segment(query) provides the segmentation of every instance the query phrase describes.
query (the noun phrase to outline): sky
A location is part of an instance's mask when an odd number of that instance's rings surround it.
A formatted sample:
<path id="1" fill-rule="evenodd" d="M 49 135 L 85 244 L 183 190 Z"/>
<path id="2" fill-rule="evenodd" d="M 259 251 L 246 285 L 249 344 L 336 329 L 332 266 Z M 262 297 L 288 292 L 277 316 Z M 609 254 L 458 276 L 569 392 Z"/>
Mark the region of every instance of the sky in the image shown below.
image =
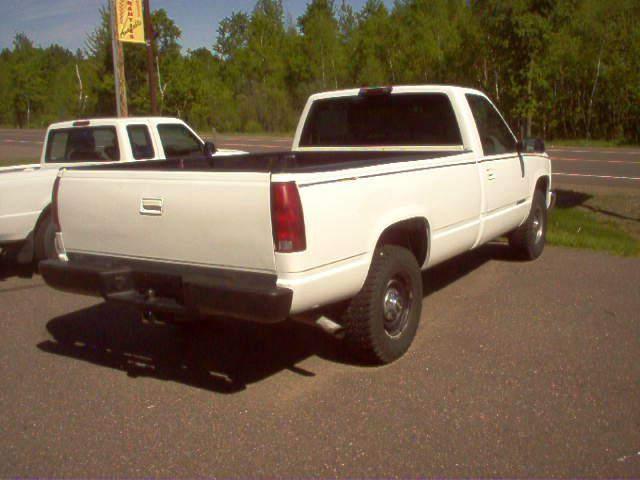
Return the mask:
<path id="1" fill-rule="evenodd" d="M 51 44 L 56 43 L 73 51 L 84 47 L 86 38 L 99 24 L 99 7 L 106 4 L 106 0 L 0 0 L 0 49 L 11 48 L 16 33 L 23 32 L 37 45 L 45 47 Z M 185 49 L 192 49 L 203 47 L 211 48 L 215 41 L 219 22 L 236 11 L 250 12 L 255 4 L 255 0 L 150 0 L 152 10 L 163 8 L 182 30 L 180 42 Z M 285 11 L 291 14 L 294 21 L 304 12 L 308 0 L 283 0 Z M 358 11 L 367 0 L 347 0 Z M 384 0 L 389 9 L 393 5 L 393 0 Z"/>

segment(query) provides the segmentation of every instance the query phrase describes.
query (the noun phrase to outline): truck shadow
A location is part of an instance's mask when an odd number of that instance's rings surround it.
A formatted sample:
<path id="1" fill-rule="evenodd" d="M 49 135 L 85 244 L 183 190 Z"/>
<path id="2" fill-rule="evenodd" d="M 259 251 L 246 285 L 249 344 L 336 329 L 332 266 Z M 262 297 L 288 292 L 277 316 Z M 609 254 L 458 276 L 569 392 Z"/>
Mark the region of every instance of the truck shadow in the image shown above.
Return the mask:
<path id="1" fill-rule="evenodd" d="M 316 375 L 312 372 L 295 366 L 298 362 L 315 355 L 330 361 L 349 364 L 359 364 L 356 360 L 349 357 L 339 340 L 333 339 L 316 328 L 289 321 L 274 325 L 263 325 L 226 319 L 198 322 L 180 325 L 143 322 L 136 310 L 128 307 L 103 303 L 55 318 L 48 322 L 47 329 L 52 338 L 37 345 L 40 350 L 123 371 L 132 377 L 148 377 L 175 382 L 219 393 L 230 394 L 245 390 L 248 384 L 260 381 L 285 369 L 310 378 Z M 508 247 L 503 244 L 491 244 L 437 266 L 424 274 L 424 292 L 426 296 L 451 284 L 490 260 L 512 260 Z"/>
<path id="2" fill-rule="evenodd" d="M 640 222 L 640 216 L 628 215 L 607 209 L 600 208 L 586 203 L 594 196 L 588 194 L 571 190 L 556 190 L 556 207 L 560 209 L 565 209 L 580 206 L 580 207 L 595 213 L 618 219 L 636 222 Z"/>
<path id="3" fill-rule="evenodd" d="M 32 278 L 36 272 L 35 268 L 30 264 L 25 265 L 13 263 L 5 262 L 0 259 L 0 281 L 4 281 L 13 277 L 28 278 Z"/>
<path id="4" fill-rule="evenodd" d="M 104 303 L 52 319 L 46 326 L 53 339 L 38 343 L 38 348 L 46 352 L 78 359 L 102 366 L 124 371 L 131 377 L 150 377 L 179 383 L 220 393 L 234 393 L 244 390 L 248 384 L 262 380 L 285 369 L 304 376 L 315 375 L 294 365 L 313 354 L 331 357 L 337 355 L 335 341 L 311 327 L 287 321 L 276 325 L 264 325 L 221 318 L 214 321 L 201 321 L 181 325 L 143 322 L 136 309 Z"/>
<path id="5" fill-rule="evenodd" d="M 567 190 L 557 189 L 556 192 L 556 208 L 564 209 L 579 206 L 581 206 L 590 199 L 592 198 L 592 195 L 585 193 L 571 190 Z"/>
<path id="6" fill-rule="evenodd" d="M 517 262 L 522 261 L 514 256 L 509 247 L 506 241 L 495 240 L 484 245 L 476 249 L 444 262 L 431 268 L 423 273 L 423 295 L 426 297 L 431 294 L 444 288 L 467 275 L 489 261 L 502 261 Z"/>

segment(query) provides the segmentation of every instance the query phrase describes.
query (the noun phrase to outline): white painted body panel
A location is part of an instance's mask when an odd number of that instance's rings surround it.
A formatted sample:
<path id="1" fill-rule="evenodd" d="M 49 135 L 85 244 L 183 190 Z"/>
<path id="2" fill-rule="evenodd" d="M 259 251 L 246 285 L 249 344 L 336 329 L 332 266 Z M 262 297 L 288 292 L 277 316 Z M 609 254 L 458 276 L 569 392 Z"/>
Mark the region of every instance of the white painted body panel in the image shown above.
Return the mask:
<path id="1" fill-rule="evenodd" d="M 45 156 L 50 130 L 72 128 L 74 121 L 52 124 L 47 130 L 39 164 L 0 168 L 0 244 L 25 240 L 33 232 L 42 213 L 50 205 L 53 184 L 59 170 L 65 167 L 97 164 L 102 166 L 103 162 L 45 163 Z M 156 126 L 161 123 L 179 123 L 189 129 L 196 137 L 200 138 L 188 125 L 178 119 L 166 117 L 132 117 L 128 118 L 98 119 L 90 120 L 92 126 L 115 126 L 120 148 L 120 160 L 116 163 L 136 161 L 133 156 L 126 128 L 130 125 L 148 125 L 156 159 L 163 159 L 165 155 Z M 220 150 L 215 154 L 222 156 L 243 153 L 235 150 Z"/>
<path id="2" fill-rule="evenodd" d="M 0 243 L 24 240 L 34 228 L 43 210 L 50 204 L 52 187 L 58 172 L 58 168 L 38 168 L 7 173 L 0 172 Z"/>
<path id="3" fill-rule="evenodd" d="M 76 171 L 64 178 L 64 188 L 60 188 L 59 201 L 65 245 L 68 251 L 222 268 L 269 272 L 275 271 L 270 211 L 270 186 L 268 173 L 248 172 L 223 172 L 217 173 L 168 171 L 126 171 Z M 142 213 L 142 200 L 160 207 L 161 211 Z"/>
<path id="4" fill-rule="evenodd" d="M 455 87 L 417 86 L 394 88 L 393 93 L 414 92 L 443 92 L 450 96 L 460 127 L 463 144 L 458 147 L 404 147 L 412 151 L 457 151 L 461 153 L 434 158 L 312 173 L 248 173 L 201 172 L 196 176 L 149 170 L 135 179 L 126 171 L 67 171 L 62 174 L 61 195 L 62 234 L 67 251 L 132 257 L 142 256 L 161 262 L 183 262 L 214 267 L 277 273 L 277 286 L 293 290 L 292 315 L 351 297 L 360 290 L 366 278 L 376 244 L 385 229 L 400 221 L 416 218 L 426 219 L 429 248 L 423 270 L 518 227 L 528 215 L 536 182 L 542 176 L 551 177 L 549 157 L 545 154 L 523 155 L 524 177 L 519 155 L 484 158 L 479 137 L 465 94 L 481 92 Z M 273 254 L 269 192 L 271 182 L 296 181 L 303 207 L 307 247 L 303 252 Z M 161 195 L 178 204 L 178 217 L 147 219 L 138 218 L 137 203 L 143 196 Z M 313 95 L 307 103 L 294 138 L 293 151 L 311 150 L 298 146 L 305 118 L 316 99 L 359 94 L 357 89 Z M 379 151 L 376 147 L 340 148 L 340 150 Z M 84 226 L 93 212 L 97 217 L 94 225 Z M 217 205 L 211 217 L 200 211 Z M 115 202 L 117 206 L 104 209 L 105 200 Z M 329 155 L 332 149 L 313 148 Z M 96 204 L 87 195 L 95 192 Z"/>

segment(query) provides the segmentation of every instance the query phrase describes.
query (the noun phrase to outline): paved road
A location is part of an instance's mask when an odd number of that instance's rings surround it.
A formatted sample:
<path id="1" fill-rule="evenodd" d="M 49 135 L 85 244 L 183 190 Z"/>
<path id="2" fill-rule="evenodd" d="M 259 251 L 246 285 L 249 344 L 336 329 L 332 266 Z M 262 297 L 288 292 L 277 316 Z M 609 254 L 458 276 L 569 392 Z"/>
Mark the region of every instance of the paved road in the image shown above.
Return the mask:
<path id="1" fill-rule="evenodd" d="M 561 147 L 549 148 L 549 154 L 552 160 L 553 179 L 556 184 L 564 184 L 568 183 L 577 184 L 640 188 L 640 149 L 601 149 Z"/>
<path id="2" fill-rule="evenodd" d="M 242 324 L 198 325 L 186 331 L 174 326 L 143 324 L 132 310 L 107 306 L 92 298 L 57 292 L 46 287 L 38 276 L 24 279 L 5 269 L 0 287 L 0 476 L 245 476 L 372 476 L 533 477 L 640 476 L 640 267 L 640 261 L 591 253 L 549 248 L 536 263 L 510 261 L 503 245 L 493 245 L 427 272 L 423 319 L 414 344 L 407 356 L 387 367 L 373 368 L 350 364 L 336 344 L 310 329 L 286 324 L 273 328 Z"/>
<path id="3" fill-rule="evenodd" d="M 44 135 L 44 130 L 38 130 L 0 129 L 0 162 L 3 160 L 25 160 L 29 163 L 38 163 L 40 160 L 40 155 L 42 147 Z"/>
<path id="4" fill-rule="evenodd" d="M 552 148 L 548 150 L 553 161 L 554 184 L 559 185 L 573 184 L 633 188 L 640 188 L 640 149 Z M 39 130 L 0 130 L 0 159 L 32 159 L 36 162 L 39 157 L 44 132 Z M 251 151 L 275 151 L 289 149 L 291 138 L 255 135 L 251 136 L 215 135 L 210 138 L 222 147 Z"/>

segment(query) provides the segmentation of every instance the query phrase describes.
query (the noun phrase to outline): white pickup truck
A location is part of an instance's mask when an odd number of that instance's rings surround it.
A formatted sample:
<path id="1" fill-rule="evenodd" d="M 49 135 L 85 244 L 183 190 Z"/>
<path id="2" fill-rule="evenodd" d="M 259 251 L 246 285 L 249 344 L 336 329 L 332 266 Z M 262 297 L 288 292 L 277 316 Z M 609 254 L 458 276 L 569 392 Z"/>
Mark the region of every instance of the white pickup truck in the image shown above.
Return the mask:
<path id="1" fill-rule="evenodd" d="M 207 154 L 225 155 L 243 153 L 238 151 L 226 150 L 215 152 L 213 145 L 203 141 L 189 126 L 177 118 L 154 117 L 140 117 L 136 118 L 78 120 L 52 124 L 47 130 L 39 164 L 0 168 L 0 251 L 11 256 L 15 256 L 19 262 L 31 262 L 34 257 L 38 260 L 55 257 L 54 232 L 50 208 L 53 184 L 60 168 L 76 165 L 86 165 L 116 162 L 123 163 L 147 160 L 155 160 L 177 157 L 202 156 Z"/>
<path id="2" fill-rule="evenodd" d="M 214 159 L 173 160 L 67 169 L 60 172 L 54 192 L 54 218 L 59 259 L 42 262 L 39 267 L 47 284 L 62 290 L 102 296 L 108 301 L 126 303 L 176 321 L 220 315 L 265 322 L 315 319 L 328 330 L 341 330 L 347 345 L 369 362 L 388 363 L 408 350 L 418 326 L 423 298 L 421 271 L 506 233 L 514 252 L 529 260 L 540 256 L 545 242 L 547 210 L 552 204 L 550 161 L 539 140 L 529 150 L 518 141 L 492 103 L 479 91 L 451 86 L 401 86 L 334 91 L 310 96 L 300 120 L 291 151 Z M 339 305 L 340 315 L 327 318 L 322 307 Z"/>

